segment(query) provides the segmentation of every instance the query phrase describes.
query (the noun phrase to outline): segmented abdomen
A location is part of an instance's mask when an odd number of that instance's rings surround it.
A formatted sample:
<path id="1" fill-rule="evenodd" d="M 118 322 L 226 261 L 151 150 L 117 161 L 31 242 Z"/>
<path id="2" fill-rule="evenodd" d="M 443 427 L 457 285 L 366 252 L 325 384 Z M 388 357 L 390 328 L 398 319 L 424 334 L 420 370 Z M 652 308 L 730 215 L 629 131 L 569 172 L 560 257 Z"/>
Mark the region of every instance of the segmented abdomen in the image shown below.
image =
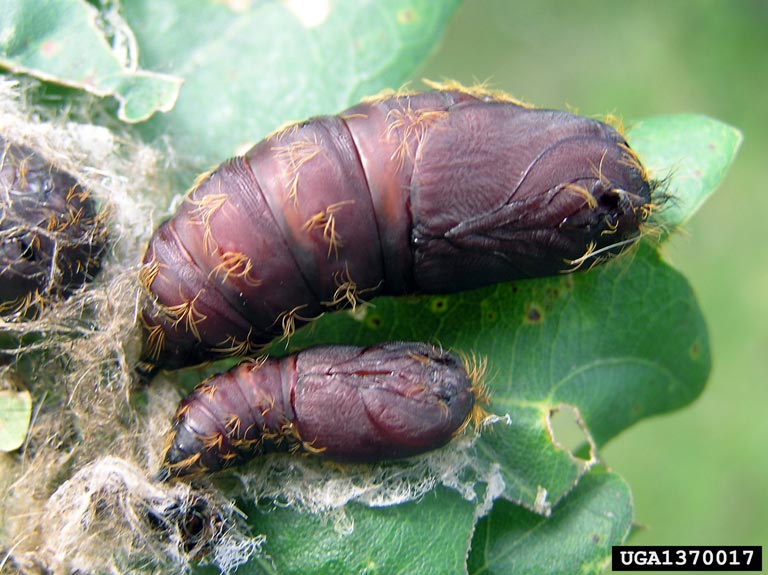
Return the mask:
<path id="1" fill-rule="evenodd" d="M 199 385 L 180 405 L 169 437 L 159 478 L 165 479 L 215 471 L 236 465 L 266 452 L 281 450 L 304 450 L 342 461 L 372 461 L 409 456 L 442 446 L 466 424 L 473 409 L 477 375 L 470 372 L 456 355 L 422 343 L 394 342 L 367 348 L 344 346 L 318 346 L 281 359 L 269 359 L 262 363 L 246 362 Z"/>
<path id="2" fill-rule="evenodd" d="M 265 343 L 326 311 L 338 309 L 378 294 L 447 293 L 515 279 L 551 275 L 571 270 L 617 252 L 636 237 L 650 201 L 650 184 L 637 158 L 617 131 L 600 122 L 558 111 L 532 109 L 476 92 L 453 90 L 437 90 L 420 94 L 380 98 L 357 105 L 337 116 L 315 118 L 279 131 L 252 148 L 245 156 L 229 160 L 197 183 L 175 215 L 158 229 L 146 252 L 141 280 L 151 296 L 142 316 L 146 341 L 145 368 L 182 366 L 220 355 L 249 355 Z"/>
<path id="3" fill-rule="evenodd" d="M 48 162 L 39 154 L 28 147 L 11 143 L 0 137 L 0 315 L 18 318 L 28 317 L 53 298 L 64 297 L 81 286 L 99 271 L 106 240 L 104 221 L 88 191 L 70 175 Z"/>

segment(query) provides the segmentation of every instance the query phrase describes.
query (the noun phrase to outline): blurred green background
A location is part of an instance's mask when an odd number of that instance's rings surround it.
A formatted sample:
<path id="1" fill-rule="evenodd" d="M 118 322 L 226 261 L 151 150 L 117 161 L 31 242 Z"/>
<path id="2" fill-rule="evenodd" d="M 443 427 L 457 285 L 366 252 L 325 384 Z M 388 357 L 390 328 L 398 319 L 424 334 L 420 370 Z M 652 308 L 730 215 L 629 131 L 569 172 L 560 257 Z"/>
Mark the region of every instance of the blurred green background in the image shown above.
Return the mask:
<path id="1" fill-rule="evenodd" d="M 687 409 L 640 423 L 600 451 L 607 464 L 627 479 L 634 492 L 638 530 L 629 543 L 652 545 L 699 544 L 768 545 L 768 268 L 768 243 L 762 235 L 768 226 L 768 191 L 765 184 L 768 149 L 768 4 L 765 0 L 639 0 L 575 2 L 564 0 L 467 0 L 457 13 L 440 48 L 415 78 L 456 79 L 462 82 L 486 81 L 540 107 L 571 107 L 583 115 L 617 114 L 630 126 L 633 119 L 662 114 L 693 112 L 713 116 L 742 129 L 745 138 L 739 155 L 722 188 L 664 250 L 669 260 L 686 274 L 698 296 L 709 325 L 714 362 L 710 382 L 700 399 Z"/>

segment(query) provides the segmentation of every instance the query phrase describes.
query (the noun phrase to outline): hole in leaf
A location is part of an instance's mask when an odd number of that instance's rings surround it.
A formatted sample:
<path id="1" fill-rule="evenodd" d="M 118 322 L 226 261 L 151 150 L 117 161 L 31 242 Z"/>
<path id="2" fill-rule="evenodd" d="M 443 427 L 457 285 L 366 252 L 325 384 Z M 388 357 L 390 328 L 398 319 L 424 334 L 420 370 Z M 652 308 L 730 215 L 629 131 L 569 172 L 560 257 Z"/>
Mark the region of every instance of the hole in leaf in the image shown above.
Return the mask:
<path id="1" fill-rule="evenodd" d="M 567 404 L 559 404 L 550 410 L 547 424 L 554 445 L 566 451 L 573 459 L 583 461 L 588 468 L 596 461 L 596 447 L 577 407 Z"/>

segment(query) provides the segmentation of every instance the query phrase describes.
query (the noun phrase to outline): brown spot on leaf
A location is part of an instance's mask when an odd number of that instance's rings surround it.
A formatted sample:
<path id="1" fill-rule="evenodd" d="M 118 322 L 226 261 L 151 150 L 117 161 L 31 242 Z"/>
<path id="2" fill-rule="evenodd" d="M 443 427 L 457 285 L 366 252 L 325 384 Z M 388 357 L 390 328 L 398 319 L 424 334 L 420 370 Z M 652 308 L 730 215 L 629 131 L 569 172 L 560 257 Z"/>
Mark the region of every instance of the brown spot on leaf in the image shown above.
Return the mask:
<path id="1" fill-rule="evenodd" d="M 542 320 L 542 312 L 536 304 L 532 304 L 529 308 L 526 317 L 526 321 L 529 323 L 540 323 Z"/>
<path id="2" fill-rule="evenodd" d="M 700 357 L 701 351 L 701 346 L 699 340 L 693 342 L 689 349 L 689 354 L 692 359 L 696 360 Z"/>

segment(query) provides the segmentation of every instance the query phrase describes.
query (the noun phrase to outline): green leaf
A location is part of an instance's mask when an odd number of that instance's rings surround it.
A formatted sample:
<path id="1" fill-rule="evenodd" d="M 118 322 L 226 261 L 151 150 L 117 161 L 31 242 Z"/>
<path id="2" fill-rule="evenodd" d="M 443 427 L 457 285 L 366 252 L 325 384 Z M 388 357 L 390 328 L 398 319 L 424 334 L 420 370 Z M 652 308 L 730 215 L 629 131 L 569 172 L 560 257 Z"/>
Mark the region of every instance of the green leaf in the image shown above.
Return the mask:
<path id="1" fill-rule="evenodd" d="M 710 371 L 710 354 L 706 326 L 691 289 L 683 277 L 666 263 L 650 245 L 644 243 L 636 251 L 587 273 L 503 285 L 447 296 L 403 298 L 379 298 L 355 314 L 345 313 L 326 316 L 294 336 L 290 343 L 292 350 L 319 343 L 351 343 L 366 344 L 393 339 L 425 340 L 488 358 L 491 411 L 500 416 L 509 415 L 509 425 L 499 421 L 483 433 L 477 449 L 487 464 L 501 463 L 506 498 L 544 513 L 571 489 L 592 462 L 576 456 L 553 440 L 549 417 L 562 403 L 576 408 L 584 423 L 584 440 L 599 446 L 640 419 L 683 407 L 700 394 Z M 688 153 L 687 163 L 700 166 L 694 193 L 709 196 L 727 167 L 721 160 L 709 162 L 711 146 L 701 146 Z M 681 140 L 698 133 L 687 120 L 673 117 L 645 128 L 644 142 L 664 139 Z M 700 202 L 684 201 L 692 184 L 687 174 L 678 170 L 669 178 L 669 191 L 682 199 L 676 205 L 694 211 Z M 667 164 L 656 163 L 669 157 L 648 155 L 647 165 L 655 174 Z M 731 128 L 721 128 L 721 133 L 734 134 Z M 688 213 L 677 211 L 682 220 Z M 675 126 L 683 133 L 671 132 Z"/>
<path id="2" fill-rule="evenodd" d="M 0 65 L 15 73 L 24 73 L 46 81 L 81 89 L 98 96 L 114 96 L 120 104 L 118 116 L 127 123 L 143 121 L 157 111 L 168 111 L 173 107 L 181 82 L 178 78 L 137 68 L 135 61 L 135 41 L 130 30 L 115 12 L 100 14 L 93 6 L 82 0 L 0 0 Z"/>
<path id="3" fill-rule="evenodd" d="M 549 424 L 550 412 L 565 404 L 577 408 L 589 434 L 599 446 L 641 418 L 682 407 L 702 391 L 709 371 L 710 359 L 706 327 L 694 296 L 683 276 L 662 261 L 654 250 L 645 245 L 635 252 L 587 273 L 501 285 L 448 296 L 376 299 L 360 313 L 329 314 L 291 338 L 292 349 L 319 343 L 351 343 L 363 345 L 394 339 L 433 341 L 446 347 L 487 357 L 491 412 L 509 418 L 509 425 L 501 420 L 482 432 L 478 445 L 479 455 L 488 467 L 498 462 L 506 485 L 503 497 L 544 513 L 569 491 L 592 462 L 579 458 L 553 441 Z"/>
<path id="4" fill-rule="evenodd" d="M 200 170 L 247 148 L 284 122 L 324 113 L 335 113 L 362 98 L 386 88 L 398 88 L 430 52 L 459 0 L 435 2 L 428 0 L 334 0 L 309 0 L 285 2 L 211 2 L 207 0 L 136 0 L 124 4 L 125 16 L 136 32 L 143 66 L 185 78 L 177 106 L 168 114 L 154 117 L 144 128 L 147 138 L 166 137 L 175 151 L 191 161 Z"/>
<path id="5" fill-rule="evenodd" d="M 272 346 L 276 355 L 320 343 L 370 344 L 393 339 L 425 340 L 488 358 L 489 410 L 502 418 L 483 430 L 476 445 L 478 481 L 487 481 L 496 468 L 505 483 L 488 519 L 481 520 L 470 565 L 476 573 L 484 566 L 490 572 L 600 572 L 613 544 L 622 543 L 628 533 L 632 510 L 628 489 L 621 479 L 594 467 L 596 458 L 569 450 L 550 425 L 552 412 L 570 406 L 580 421 L 582 440 L 595 449 L 642 418 L 680 408 L 699 396 L 706 382 L 710 367 L 709 342 L 705 323 L 695 297 L 683 276 L 663 261 L 650 243 L 642 243 L 636 250 L 589 272 L 491 287 L 449 296 L 378 298 L 357 311 L 327 315 L 294 335 L 287 347 L 284 341 Z M 689 154 L 688 161 L 699 166 L 701 173 L 695 189 L 679 169 L 670 176 L 668 191 L 682 198 L 711 194 L 727 166 L 708 161 L 709 147 L 698 150 L 704 157 Z M 299 524 L 314 533 L 317 517 L 296 513 L 289 528 L 270 526 L 270 538 L 281 537 L 298 544 L 308 534 L 297 530 Z M 690 124 L 674 119 L 645 128 L 646 142 L 664 138 L 684 139 Z M 653 174 L 664 168 L 667 156 L 653 156 L 644 148 L 642 157 Z M 679 201 L 678 221 L 683 221 L 701 202 Z M 341 552 L 335 543 L 326 539 L 318 548 L 331 555 Z M 435 492 L 449 506 L 448 490 Z M 383 510 L 370 510 L 374 525 Z M 389 561 L 386 547 L 377 561 Z M 352 557 L 351 565 L 363 565 L 361 557 Z M 260 532 L 264 529 L 260 518 L 253 523 Z M 475 519 L 469 517 L 463 528 L 470 528 Z M 676 125 L 684 134 L 668 133 Z M 530 539 L 531 552 L 521 551 Z"/>
<path id="6" fill-rule="evenodd" d="M 701 392 L 709 372 L 710 355 L 705 323 L 688 284 L 648 246 L 589 273 L 497 286 L 449 296 L 378 299 L 355 313 L 330 314 L 293 337 L 291 349 L 321 343 L 367 344 L 392 339 L 422 339 L 487 358 L 490 410 L 498 419 L 482 430 L 476 446 L 478 493 L 493 492 L 500 486 L 483 485 L 496 471 L 503 484 L 490 514 L 479 522 L 469 563 L 472 572 L 524 573 L 597 572 L 603 568 L 611 546 L 625 540 L 631 520 L 631 499 L 622 479 L 596 466 L 592 451 L 640 419 L 684 406 Z M 196 167 L 216 163 L 252 143 L 287 120 L 336 111 L 385 87 L 397 87 L 427 54 L 458 2 L 420 0 L 308 2 L 166 1 L 135 0 L 124 4 L 125 19 L 136 31 L 143 67 L 160 73 L 138 72 L 115 56 L 110 40 L 132 38 L 130 29 L 112 12 L 109 32 L 90 5 L 78 0 L 0 0 L 0 63 L 12 70 L 119 98 L 122 118 L 138 121 L 172 105 L 179 84 L 169 73 L 185 80 L 175 109 L 140 126 L 148 138 L 166 137 L 172 149 Z M 326 517 L 289 508 L 255 507 L 248 510 L 254 531 L 266 534 L 269 559 L 252 560 L 241 572 L 320 573 L 465 573 L 464 559 L 480 508 L 446 487 L 438 487 L 418 501 L 379 509 L 352 503 Z M 694 116 L 677 116 L 640 121 L 628 137 L 653 176 L 668 179 L 666 191 L 674 199 L 658 220 L 672 230 L 686 221 L 720 182 L 739 147 L 740 133 L 713 120 Z M 569 449 L 551 426 L 552 413 L 573 408 L 590 455 Z M 77 58 L 88 52 L 88 67 Z"/>
<path id="7" fill-rule="evenodd" d="M 21 447 L 26 437 L 31 417 L 32 405 L 31 394 L 26 390 L 19 391 L 1 390 L 0 395 L 0 452 L 12 451 Z"/>
<path id="8" fill-rule="evenodd" d="M 627 135 L 629 142 L 648 170 L 651 177 L 662 181 L 661 191 L 669 195 L 671 200 L 663 208 L 655 221 L 672 231 L 684 224 L 720 185 L 736 155 L 742 140 L 741 131 L 714 119 L 702 115 L 684 114 L 672 116 L 663 116 L 646 119 L 634 125 Z"/>
<path id="9" fill-rule="evenodd" d="M 629 487 L 620 477 L 601 468 L 594 467 L 582 480 L 572 493 L 557 506 L 549 518 L 545 518 L 504 501 L 499 501 L 489 516 L 479 520 L 468 561 L 469 575 L 525 575 L 594 574 L 603 573 L 610 563 L 611 546 L 621 544 L 628 536 L 632 523 L 632 502 Z"/>
<path id="10" fill-rule="evenodd" d="M 269 557 L 272 569 L 265 567 L 263 559 L 239 570 L 244 573 L 317 574 L 358 573 L 372 575 L 409 575 L 418 573 L 465 574 L 465 557 L 473 526 L 474 507 L 455 492 L 439 487 L 419 500 L 396 506 L 375 508 L 353 503 L 327 516 L 307 515 L 286 507 L 245 508 L 258 531 L 266 535 L 265 552 Z"/>

